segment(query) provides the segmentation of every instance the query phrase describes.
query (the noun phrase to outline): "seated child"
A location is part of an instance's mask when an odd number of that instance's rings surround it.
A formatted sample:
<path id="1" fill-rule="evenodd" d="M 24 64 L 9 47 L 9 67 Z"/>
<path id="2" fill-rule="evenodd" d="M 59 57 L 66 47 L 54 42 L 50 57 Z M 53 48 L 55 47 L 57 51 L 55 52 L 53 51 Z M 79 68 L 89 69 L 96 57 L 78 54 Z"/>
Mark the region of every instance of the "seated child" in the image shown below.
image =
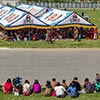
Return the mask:
<path id="1" fill-rule="evenodd" d="M 60 82 L 58 82 L 54 89 L 55 92 L 57 97 L 60 98 L 64 98 L 67 94 L 66 90 L 62 85 L 61 87 Z"/>
<path id="2" fill-rule="evenodd" d="M 23 95 L 26 96 L 30 95 L 32 90 L 30 83 L 28 80 L 25 80 L 25 81 L 23 85 Z"/>
<path id="3" fill-rule="evenodd" d="M 9 77 L 6 82 L 2 87 L 2 91 L 5 93 L 9 93 L 7 94 L 12 93 L 13 85 L 12 87 L 11 79 Z"/>
<path id="4" fill-rule="evenodd" d="M 93 86 L 91 82 L 90 83 L 88 78 L 86 78 L 84 82 L 84 89 L 85 93 L 91 93 L 95 90 L 93 90 Z"/>
<path id="5" fill-rule="evenodd" d="M 67 90 L 68 95 L 72 98 L 75 98 L 79 96 L 79 94 L 77 88 L 74 83 L 75 82 L 71 82 Z"/>
<path id="6" fill-rule="evenodd" d="M 39 81 L 36 79 L 34 82 L 33 86 L 32 84 L 32 89 L 34 93 L 39 93 L 41 91 L 41 87 Z"/>
<path id="7" fill-rule="evenodd" d="M 48 81 L 47 80 L 46 85 L 42 85 L 41 88 L 41 94 L 47 97 L 47 96 L 51 96 L 52 94 L 52 88 L 51 83 L 52 82 Z"/>
<path id="8" fill-rule="evenodd" d="M 22 88 L 21 79 L 23 78 L 17 77 L 13 79 L 13 91 L 14 95 L 19 96 L 22 92 Z"/>

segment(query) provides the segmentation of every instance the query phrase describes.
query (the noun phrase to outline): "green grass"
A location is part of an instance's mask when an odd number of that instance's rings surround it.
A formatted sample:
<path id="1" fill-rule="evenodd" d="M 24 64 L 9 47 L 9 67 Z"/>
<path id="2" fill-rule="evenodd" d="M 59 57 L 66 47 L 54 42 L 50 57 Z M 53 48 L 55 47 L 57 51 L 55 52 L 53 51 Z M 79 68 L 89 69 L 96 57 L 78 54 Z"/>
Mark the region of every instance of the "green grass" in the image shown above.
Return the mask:
<path id="1" fill-rule="evenodd" d="M 45 97 L 40 94 L 36 94 L 34 93 L 29 96 L 25 96 L 21 95 L 19 96 L 15 96 L 12 94 L 6 94 L 0 93 L 0 100 L 59 100 L 59 98 L 55 97 Z M 71 98 L 67 96 L 66 97 L 61 99 L 60 97 L 60 100 L 100 100 L 100 93 L 95 93 L 93 94 L 81 94 L 78 98 L 74 99 L 75 98 Z"/>
<path id="2" fill-rule="evenodd" d="M 91 40 L 87 39 L 89 40 L 86 39 L 82 39 L 80 42 L 67 39 L 63 40 L 57 40 L 53 42 L 55 43 L 51 44 L 50 44 L 44 41 L 21 41 L 11 42 L 5 41 L 1 39 L 0 40 L 0 47 L 15 48 L 100 48 L 100 40 Z"/>

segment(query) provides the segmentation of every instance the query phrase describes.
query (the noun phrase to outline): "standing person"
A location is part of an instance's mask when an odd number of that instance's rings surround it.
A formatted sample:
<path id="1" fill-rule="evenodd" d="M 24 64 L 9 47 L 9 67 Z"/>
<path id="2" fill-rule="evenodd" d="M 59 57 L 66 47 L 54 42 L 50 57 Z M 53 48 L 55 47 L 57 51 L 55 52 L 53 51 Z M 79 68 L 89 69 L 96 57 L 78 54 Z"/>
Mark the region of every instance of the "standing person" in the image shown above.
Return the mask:
<path id="1" fill-rule="evenodd" d="M 73 82 L 76 87 L 78 91 L 79 94 L 81 90 L 81 86 L 79 82 L 78 81 L 78 77 L 74 77 L 72 82 Z"/>
<path id="2" fill-rule="evenodd" d="M 46 35 L 46 39 L 45 39 L 47 43 L 53 43 L 52 38 L 52 34 L 51 30 L 47 30 Z"/>
<path id="3" fill-rule="evenodd" d="M 60 98 L 64 98 L 67 94 L 66 90 L 62 85 L 61 87 L 60 82 L 58 82 L 54 89 L 55 92 L 57 97 Z"/>
<path id="4" fill-rule="evenodd" d="M 34 84 L 32 85 L 32 89 L 34 93 L 39 93 L 41 91 L 41 87 L 39 82 L 36 78 L 34 81 Z"/>
<path id="5" fill-rule="evenodd" d="M 79 31 L 78 28 L 75 27 L 74 30 L 74 40 L 75 42 L 78 38 Z"/>
<path id="6" fill-rule="evenodd" d="M 95 28 L 93 33 L 94 33 L 93 39 L 96 40 L 98 37 L 98 30 L 99 29 Z"/>
<path id="7" fill-rule="evenodd" d="M 50 30 L 47 30 L 46 33 L 46 39 L 45 39 L 48 44 L 50 41 Z"/>
<path id="8" fill-rule="evenodd" d="M 30 95 L 32 90 L 30 83 L 28 80 L 25 80 L 25 81 L 23 85 L 23 95 L 26 96 Z"/>
<path id="9" fill-rule="evenodd" d="M 6 82 L 7 83 L 4 83 L 3 87 L 2 85 L 2 90 L 3 92 L 8 94 L 12 93 L 13 87 L 11 81 L 11 79 L 9 77 Z"/>

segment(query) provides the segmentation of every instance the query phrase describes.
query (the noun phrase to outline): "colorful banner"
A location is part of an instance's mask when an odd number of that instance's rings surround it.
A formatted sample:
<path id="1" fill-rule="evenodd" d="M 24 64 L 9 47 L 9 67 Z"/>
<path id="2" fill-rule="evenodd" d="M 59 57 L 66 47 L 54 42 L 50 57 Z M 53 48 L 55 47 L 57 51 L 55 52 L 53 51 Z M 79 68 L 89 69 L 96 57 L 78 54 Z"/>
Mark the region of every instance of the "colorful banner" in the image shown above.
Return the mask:
<path id="1" fill-rule="evenodd" d="M 25 11 L 20 10 L 15 8 L 12 8 L 10 12 L 5 14 L 5 16 L 1 18 L 0 23 L 1 25 L 0 26 L 4 28 L 10 30 L 8 29 L 12 29 L 27 28 L 32 28 L 30 27 L 35 28 L 41 27 L 42 28 L 43 27 L 44 28 L 48 26 L 47 24 L 41 21 L 35 17 L 31 14 Z"/>
<path id="2" fill-rule="evenodd" d="M 2 5 L 0 9 L 0 20 L 2 18 L 7 14 L 11 12 L 12 12 L 13 8 L 11 7 L 6 6 Z"/>
<path id="3" fill-rule="evenodd" d="M 78 24 L 91 26 L 92 24 L 84 19 L 76 13 L 71 14 L 69 17 L 68 17 L 63 20 L 63 21 L 58 24 L 58 25 L 62 25 L 73 24 Z"/>
<path id="4" fill-rule="evenodd" d="M 24 10 L 28 12 L 29 12 L 36 17 L 38 17 L 42 15 L 46 12 L 47 8 L 43 7 L 41 7 L 34 5 L 32 5 L 22 4 L 17 7 L 18 8 Z"/>
<path id="5" fill-rule="evenodd" d="M 56 25 L 63 20 L 72 14 L 74 12 L 68 11 L 63 11 L 56 9 L 50 9 L 48 12 L 41 17 L 39 19 L 44 22 L 51 26 L 55 26 Z"/>
<path id="6" fill-rule="evenodd" d="M 5 15 L 0 21 L 0 22 L 3 26 L 7 26 L 16 21 L 20 18 L 24 16 L 26 13 L 26 12 L 21 11 L 14 8 L 13 9 L 10 13 Z"/>

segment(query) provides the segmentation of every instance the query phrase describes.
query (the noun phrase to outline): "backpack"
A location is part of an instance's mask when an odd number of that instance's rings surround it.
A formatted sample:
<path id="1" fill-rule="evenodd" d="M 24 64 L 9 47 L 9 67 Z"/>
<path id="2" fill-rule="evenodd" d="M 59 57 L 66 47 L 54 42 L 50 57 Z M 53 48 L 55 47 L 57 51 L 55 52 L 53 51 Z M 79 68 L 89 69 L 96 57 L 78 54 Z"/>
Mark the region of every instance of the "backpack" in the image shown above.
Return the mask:
<path id="1" fill-rule="evenodd" d="M 69 90 L 67 90 L 70 97 L 77 97 L 78 96 L 78 92 L 76 87 L 72 87 L 72 86 L 67 89 Z"/>

